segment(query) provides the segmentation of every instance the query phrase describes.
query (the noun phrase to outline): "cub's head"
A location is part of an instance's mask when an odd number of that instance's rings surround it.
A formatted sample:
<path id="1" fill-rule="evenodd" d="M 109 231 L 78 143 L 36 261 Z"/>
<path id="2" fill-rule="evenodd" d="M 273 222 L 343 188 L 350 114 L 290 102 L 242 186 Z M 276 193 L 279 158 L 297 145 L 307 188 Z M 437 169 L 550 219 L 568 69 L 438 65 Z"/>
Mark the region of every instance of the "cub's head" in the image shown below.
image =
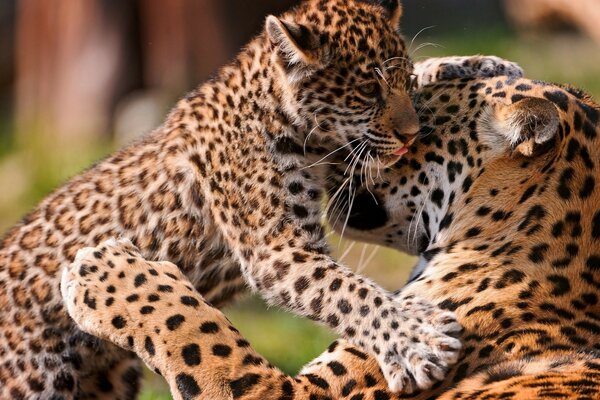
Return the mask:
<path id="1" fill-rule="evenodd" d="M 420 137 L 400 161 L 382 172 L 382 178 L 373 182 L 355 176 L 356 194 L 342 189 L 338 205 L 331 207 L 330 221 L 338 231 L 345 229 L 346 236 L 378 243 L 415 253 L 437 246 L 475 241 L 473 246 L 493 246 L 494 240 L 513 238 L 523 235 L 534 242 L 532 235 L 551 234 L 552 218 L 568 220 L 567 212 L 594 208 L 598 157 L 596 138 L 600 138 L 600 110 L 590 99 L 576 91 L 537 81 L 501 77 L 489 79 L 454 81 L 426 87 L 415 93 L 415 106 L 421 113 L 422 132 Z M 332 168 L 330 193 L 340 186 L 338 166 Z"/>
<path id="2" fill-rule="evenodd" d="M 356 158 L 383 165 L 389 165 L 397 160 L 418 133 L 418 119 L 407 92 L 411 89 L 412 64 L 408 58 L 405 45 L 398 33 L 401 7 L 397 0 L 310 0 L 280 17 L 269 16 L 266 21 L 266 34 L 273 50 L 271 56 L 277 78 L 282 84 L 287 109 L 300 123 L 305 124 L 313 142 L 320 144 L 326 142 L 338 147 L 351 143 L 344 149 L 346 154 L 353 150 Z"/>

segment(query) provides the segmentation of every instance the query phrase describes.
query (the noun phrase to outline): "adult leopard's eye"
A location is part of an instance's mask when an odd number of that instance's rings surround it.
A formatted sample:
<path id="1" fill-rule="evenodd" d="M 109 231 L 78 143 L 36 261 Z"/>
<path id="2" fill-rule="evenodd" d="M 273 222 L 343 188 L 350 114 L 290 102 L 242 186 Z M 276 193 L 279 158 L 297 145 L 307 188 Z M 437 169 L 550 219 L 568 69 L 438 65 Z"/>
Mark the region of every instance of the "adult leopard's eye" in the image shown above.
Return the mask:
<path id="1" fill-rule="evenodd" d="M 370 82 L 365 84 L 358 86 L 358 90 L 360 94 L 368 98 L 374 98 L 379 97 L 380 93 L 380 87 L 378 83 L 376 82 Z"/>

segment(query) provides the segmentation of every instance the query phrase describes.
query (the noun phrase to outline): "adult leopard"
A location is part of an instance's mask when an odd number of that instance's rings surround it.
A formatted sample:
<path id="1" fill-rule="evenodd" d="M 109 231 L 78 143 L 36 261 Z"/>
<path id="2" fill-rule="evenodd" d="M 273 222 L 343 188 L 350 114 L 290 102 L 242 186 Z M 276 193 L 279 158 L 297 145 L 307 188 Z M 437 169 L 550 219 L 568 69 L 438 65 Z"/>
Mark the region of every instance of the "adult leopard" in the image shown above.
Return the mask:
<path id="1" fill-rule="evenodd" d="M 132 266 L 113 252 L 124 244 L 112 243 L 98 253 L 83 251 L 79 260 L 64 272 L 62 286 L 69 311 L 83 329 L 135 351 L 168 379 L 176 398 L 245 399 L 328 399 L 347 398 L 355 400 L 408 399 L 599 399 L 600 393 L 600 315 L 598 293 L 600 286 L 600 215 L 598 178 L 600 107 L 579 90 L 524 79 L 496 78 L 439 83 L 418 91 L 415 106 L 422 111 L 423 135 L 397 165 L 381 172 L 383 182 L 364 189 L 353 202 L 346 233 L 423 254 L 411 282 L 397 294 L 400 304 L 408 304 L 418 296 L 456 314 L 464 329 L 462 355 L 445 379 L 429 390 L 411 395 L 390 393 L 375 359 L 346 342 L 337 342 L 293 379 L 279 372 L 258 356 L 219 312 L 203 302 L 171 265 L 172 274 L 155 274 L 151 271 L 163 269 L 141 259 L 132 251 Z M 385 331 L 394 327 L 388 313 L 373 307 L 363 310 Z M 141 294 L 154 293 L 162 283 L 175 289 L 161 301 L 152 303 Z M 123 318 L 123 327 L 117 329 L 109 322 L 114 318 Z M 144 274 L 143 285 L 136 287 L 136 274 Z M 352 291 L 350 284 L 342 283 L 338 290 Z M 105 292 L 109 284 L 115 287 L 113 295 Z M 106 305 L 107 296 L 114 299 L 114 305 Z M 90 300 L 99 306 L 89 309 Z"/>
<path id="2" fill-rule="evenodd" d="M 446 334 L 445 327 L 418 320 L 417 312 L 398 313 L 402 307 L 377 285 L 353 273 L 329 257 L 320 222 L 320 208 L 326 165 L 309 166 L 336 149 L 347 154 L 360 146 L 363 156 L 379 157 L 384 165 L 393 162 L 418 131 L 418 120 L 406 91 L 411 87 L 411 64 L 397 30 L 401 11 L 397 1 L 310 0 L 280 17 L 268 16 L 264 31 L 210 81 L 179 102 L 160 128 L 76 177 L 42 201 L 39 206 L 5 236 L 0 245 L 0 397 L 18 399 L 133 398 L 139 387 L 140 362 L 116 347 L 102 343 L 76 329 L 63 309 L 56 271 L 72 261 L 78 248 L 96 245 L 110 236 L 129 236 L 147 258 L 175 261 L 207 299 L 220 306 L 250 285 L 272 303 L 323 322 L 377 356 L 393 387 L 399 390 L 412 374 L 421 388 L 433 383 L 425 372 L 428 368 L 444 368 L 455 360 L 459 342 Z M 375 303 L 405 323 L 385 334 L 359 313 L 360 307 Z M 396 348 L 405 347 L 408 326 L 415 327 L 419 341 L 409 358 L 396 352 Z M 354 284 L 353 294 L 336 290 L 339 282 Z M 355 329 L 372 331 L 367 339 L 354 336 Z M 477 71 L 479 61 L 488 60 L 475 57 L 467 69 Z M 315 308 L 310 301 L 320 295 L 320 306 Z"/>

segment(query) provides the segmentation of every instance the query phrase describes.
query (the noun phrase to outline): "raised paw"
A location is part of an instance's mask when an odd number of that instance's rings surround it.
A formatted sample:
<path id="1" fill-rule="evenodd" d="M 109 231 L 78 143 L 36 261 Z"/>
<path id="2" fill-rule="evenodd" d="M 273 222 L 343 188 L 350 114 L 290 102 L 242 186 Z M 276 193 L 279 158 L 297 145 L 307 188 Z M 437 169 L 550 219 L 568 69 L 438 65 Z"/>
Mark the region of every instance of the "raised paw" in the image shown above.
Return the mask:
<path id="1" fill-rule="evenodd" d="M 437 381 L 444 379 L 449 368 L 458 361 L 459 356 L 462 345 L 457 337 L 462 330 L 453 313 L 441 310 L 423 299 L 410 296 L 395 301 L 398 305 L 390 320 L 386 318 L 389 322 L 389 331 L 384 329 L 383 340 L 379 339 L 378 356 L 382 370 L 393 392 L 413 393 L 417 390 L 427 390 Z"/>
<path id="2" fill-rule="evenodd" d="M 200 391 L 203 399 L 221 399 L 230 398 L 235 384 L 243 388 L 245 376 L 233 382 L 230 378 L 251 368 L 266 369 L 266 361 L 256 354 L 222 313 L 208 304 L 173 263 L 165 262 L 154 262 L 143 259 L 137 249 L 127 240 L 110 240 L 95 248 L 84 248 L 79 251 L 74 262 L 62 271 L 61 291 L 69 313 L 81 330 L 134 352 L 154 371 L 161 374 L 168 382 L 175 399 L 199 398 Z M 240 366 L 241 359 L 249 363 Z"/>
<path id="3" fill-rule="evenodd" d="M 518 77 L 522 77 L 524 73 L 521 67 L 515 63 L 495 56 L 486 56 L 477 55 L 473 56 L 432 58 L 415 64 L 414 72 L 418 86 L 422 86 L 439 81 L 467 78 L 485 78 L 499 76 Z"/>
<path id="4" fill-rule="evenodd" d="M 163 325 L 166 310 L 159 309 L 167 306 L 169 302 L 158 300 L 172 294 L 184 298 L 191 304 L 199 304 L 200 299 L 175 265 L 167 262 L 151 262 L 144 260 L 132 243 L 126 239 L 111 239 L 96 247 L 81 248 L 77 253 L 74 262 L 63 269 L 61 281 L 61 293 L 68 312 L 82 331 L 114 343 L 129 350 L 136 350 L 134 346 L 134 338 L 154 330 L 157 325 Z"/>

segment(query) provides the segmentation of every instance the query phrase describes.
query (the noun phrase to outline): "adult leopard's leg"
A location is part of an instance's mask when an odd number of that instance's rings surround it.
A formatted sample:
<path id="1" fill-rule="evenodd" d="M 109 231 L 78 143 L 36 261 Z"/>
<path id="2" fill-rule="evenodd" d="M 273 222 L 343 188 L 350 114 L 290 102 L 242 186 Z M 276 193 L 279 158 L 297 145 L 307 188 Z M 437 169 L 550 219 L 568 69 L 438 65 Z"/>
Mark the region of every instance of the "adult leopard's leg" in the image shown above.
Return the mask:
<path id="1" fill-rule="evenodd" d="M 61 289 L 69 313 L 83 330 L 138 354 L 151 368 L 165 377 L 176 399 L 201 398 L 215 400 L 232 398 L 249 400 L 284 399 L 340 398 L 346 396 L 373 393 L 391 395 L 387 390 L 387 384 L 375 359 L 344 341 L 336 342 L 318 359 L 305 368 L 297 378 L 290 377 L 269 364 L 246 341 L 221 312 L 205 302 L 175 265 L 170 263 L 145 261 L 127 241 L 113 241 L 96 248 L 87 248 L 80 251 L 75 262 L 63 272 Z"/>
<path id="2" fill-rule="evenodd" d="M 414 64 L 415 85 L 419 87 L 439 81 L 467 78 L 473 79 L 478 78 L 484 78 L 497 76 L 518 77 L 523 77 L 524 73 L 521 67 L 515 63 L 495 56 L 489 56 L 476 55 L 472 56 L 457 56 L 430 58 Z"/>

